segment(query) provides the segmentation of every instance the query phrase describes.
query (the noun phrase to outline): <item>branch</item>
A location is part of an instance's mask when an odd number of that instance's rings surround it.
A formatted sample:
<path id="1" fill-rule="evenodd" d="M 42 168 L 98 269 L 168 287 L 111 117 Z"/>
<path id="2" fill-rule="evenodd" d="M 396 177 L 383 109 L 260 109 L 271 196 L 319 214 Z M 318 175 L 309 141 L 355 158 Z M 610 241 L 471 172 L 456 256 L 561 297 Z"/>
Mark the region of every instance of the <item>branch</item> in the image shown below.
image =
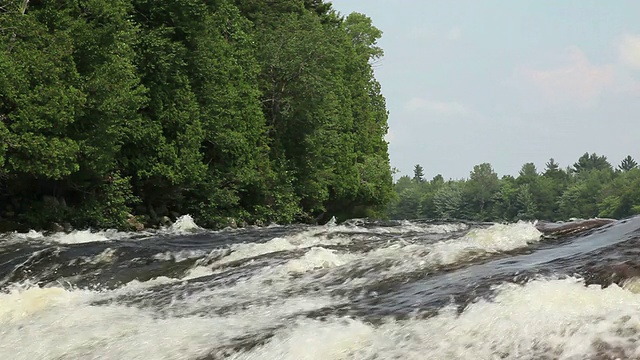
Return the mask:
<path id="1" fill-rule="evenodd" d="M 30 0 L 23 0 L 23 2 L 20 9 L 21 14 L 23 15 L 25 14 L 28 7 L 28 4 Z"/>

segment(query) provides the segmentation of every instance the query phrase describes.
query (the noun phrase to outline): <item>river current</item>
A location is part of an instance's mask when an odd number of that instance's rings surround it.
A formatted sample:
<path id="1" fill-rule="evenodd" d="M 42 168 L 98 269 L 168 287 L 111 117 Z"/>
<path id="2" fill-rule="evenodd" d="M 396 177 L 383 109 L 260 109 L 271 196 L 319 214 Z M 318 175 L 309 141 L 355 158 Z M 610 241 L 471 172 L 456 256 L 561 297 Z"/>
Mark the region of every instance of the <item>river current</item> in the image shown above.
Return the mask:
<path id="1" fill-rule="evenodd" d="M 559 224 L 524 222 L 505 224 L 461 222 L 353 220 L 319 226 L 293 225 L 211 231 L 199 227 L 187 215 L 163 230 L 132 233 L 108 231 L 43 234 L 39 232 L 0 234 L 0 360 L 134 359 L 256 359 L 326 360 L 351 359 L 640 359 L 640 216 L 569 232 L 553 232 Z"/>

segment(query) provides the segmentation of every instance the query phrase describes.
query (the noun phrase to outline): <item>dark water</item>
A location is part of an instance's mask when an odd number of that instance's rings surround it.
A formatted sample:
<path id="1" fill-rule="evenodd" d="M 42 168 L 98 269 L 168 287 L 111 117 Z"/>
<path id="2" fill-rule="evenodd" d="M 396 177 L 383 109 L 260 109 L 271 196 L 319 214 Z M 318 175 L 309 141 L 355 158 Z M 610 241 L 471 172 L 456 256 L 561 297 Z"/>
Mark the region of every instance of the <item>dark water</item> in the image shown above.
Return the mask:
<path id="1" fill-rule="evenodd" d="M 0 235 L 0 359 L 431 359 L 640 359 L 640 243 L 640 217 L 611 222 L 561 224 L 522 223 L 510 224 L 413 222 L 371 222 L 357 220 L 323 226 L 277 226 L 215 232 L 199 229 L 186 216 L 171 228 L 149 233 L 79 232 L 46 236 L 37 233 Z"/>

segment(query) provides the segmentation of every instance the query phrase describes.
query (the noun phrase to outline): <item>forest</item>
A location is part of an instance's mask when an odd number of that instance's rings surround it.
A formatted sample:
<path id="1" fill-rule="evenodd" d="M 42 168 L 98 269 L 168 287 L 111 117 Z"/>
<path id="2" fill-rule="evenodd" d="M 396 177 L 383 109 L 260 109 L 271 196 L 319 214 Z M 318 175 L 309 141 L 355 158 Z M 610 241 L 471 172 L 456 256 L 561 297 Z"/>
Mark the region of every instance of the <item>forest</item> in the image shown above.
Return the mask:
<path id="1" fill-rule="evenodd" d="M 437 175 L 430 180 L 426 179 L 422 165 L 415 165 L 413 177 L 405 175 L 399 178 L 394 185 L 396 194 L 388 209 L 390 217 L 396 219 L 414 219 L 419 218 L 511 222 L 522 220 L 568 221 L 573 218 L 587 218 L 602 217 L 619 219 L 640 213 L 640 169 L 637 163 L 631 156 L 627 156 L 615 168 L 603 155 L 584 153 L 573 165 L 563 168 L 552 158 L 547 162 L 544 170 L 540 172 L 532 162 L 522 165 L 517 177 L 509 175 L 499 177 L 488 162 L 474 166 L 467 179 L 445 181 L 442 175 Z"/>
<path id="2" fill-rule="evenodd" d="M 212 228 L 233 225 L 322 221 L 335 214 L 338 218 L 382 216 L 394 194 L 386 136 L 388 111 L 371 65 L 384 55 L 377 43 L 382 34 L 363 13 L 341 15 L 323 0 L 110 0 L 6 0 L 0 7 L 0 232 L 21 229 L 56 229 L 61 226 L 129 229 L 156 225 L 189 213 L 199 225 Z"/>

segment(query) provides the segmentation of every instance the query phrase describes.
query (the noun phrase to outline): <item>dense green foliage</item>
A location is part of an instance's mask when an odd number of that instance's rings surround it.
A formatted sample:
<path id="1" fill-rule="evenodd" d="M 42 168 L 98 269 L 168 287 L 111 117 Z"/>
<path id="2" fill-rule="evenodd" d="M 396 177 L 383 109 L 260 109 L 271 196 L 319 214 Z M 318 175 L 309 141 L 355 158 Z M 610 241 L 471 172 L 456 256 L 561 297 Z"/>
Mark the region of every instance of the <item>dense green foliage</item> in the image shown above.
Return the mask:
<path id="1" fill-rule="evenodd" d="M 425 180 L 422 166 L 416 165 L 413 177 L 403 176 L 395 183 L 396 196 L 389 209 L 390 217 L 397 219 L 429 218 L 434 219 L 461 219 L 487 221 L 547 220 L 552 221 L 567 220 L 571 218 L 587 218 L 600 217 L 621 218 L 640 213 L 640 169 L 634 159 L 628 155 L 615 170 L 606 157 L 585 153 L 570 167 L 563 169 L 551 158 L 543 172 L 539 173 L 533 163 L 524 163 L 517 177 L 505 176 L 499 178 L 488 163 L 476 165 L 467 179 L 445 181 L 441 175 L 437 175 L 430 181 Z"/>
<path id="2" fill-rule="evenodd" d="M 169 0 L 160 2 L 145 0 L 46 0 L 38 1 L 10 0 L 0 7 L 0 223 L 6 227 L 45 227 L 54 222 L 67 222 L 79 227 L 126 227 L 132 213 L 156 224 L 161 217 L 190 213 L 201 226 L 226 225 L 231 217 L 239 222 L 269 222 L 312 221 L 335 215 L 342 217 L 380 215 L 393 194 L 385 133 L 387 129 L 387 109 L 370 64 L 383 54 L 376 42 L 381 33 L 366 16 L 356 13 L 343 17 L 321 0 Z"/>

